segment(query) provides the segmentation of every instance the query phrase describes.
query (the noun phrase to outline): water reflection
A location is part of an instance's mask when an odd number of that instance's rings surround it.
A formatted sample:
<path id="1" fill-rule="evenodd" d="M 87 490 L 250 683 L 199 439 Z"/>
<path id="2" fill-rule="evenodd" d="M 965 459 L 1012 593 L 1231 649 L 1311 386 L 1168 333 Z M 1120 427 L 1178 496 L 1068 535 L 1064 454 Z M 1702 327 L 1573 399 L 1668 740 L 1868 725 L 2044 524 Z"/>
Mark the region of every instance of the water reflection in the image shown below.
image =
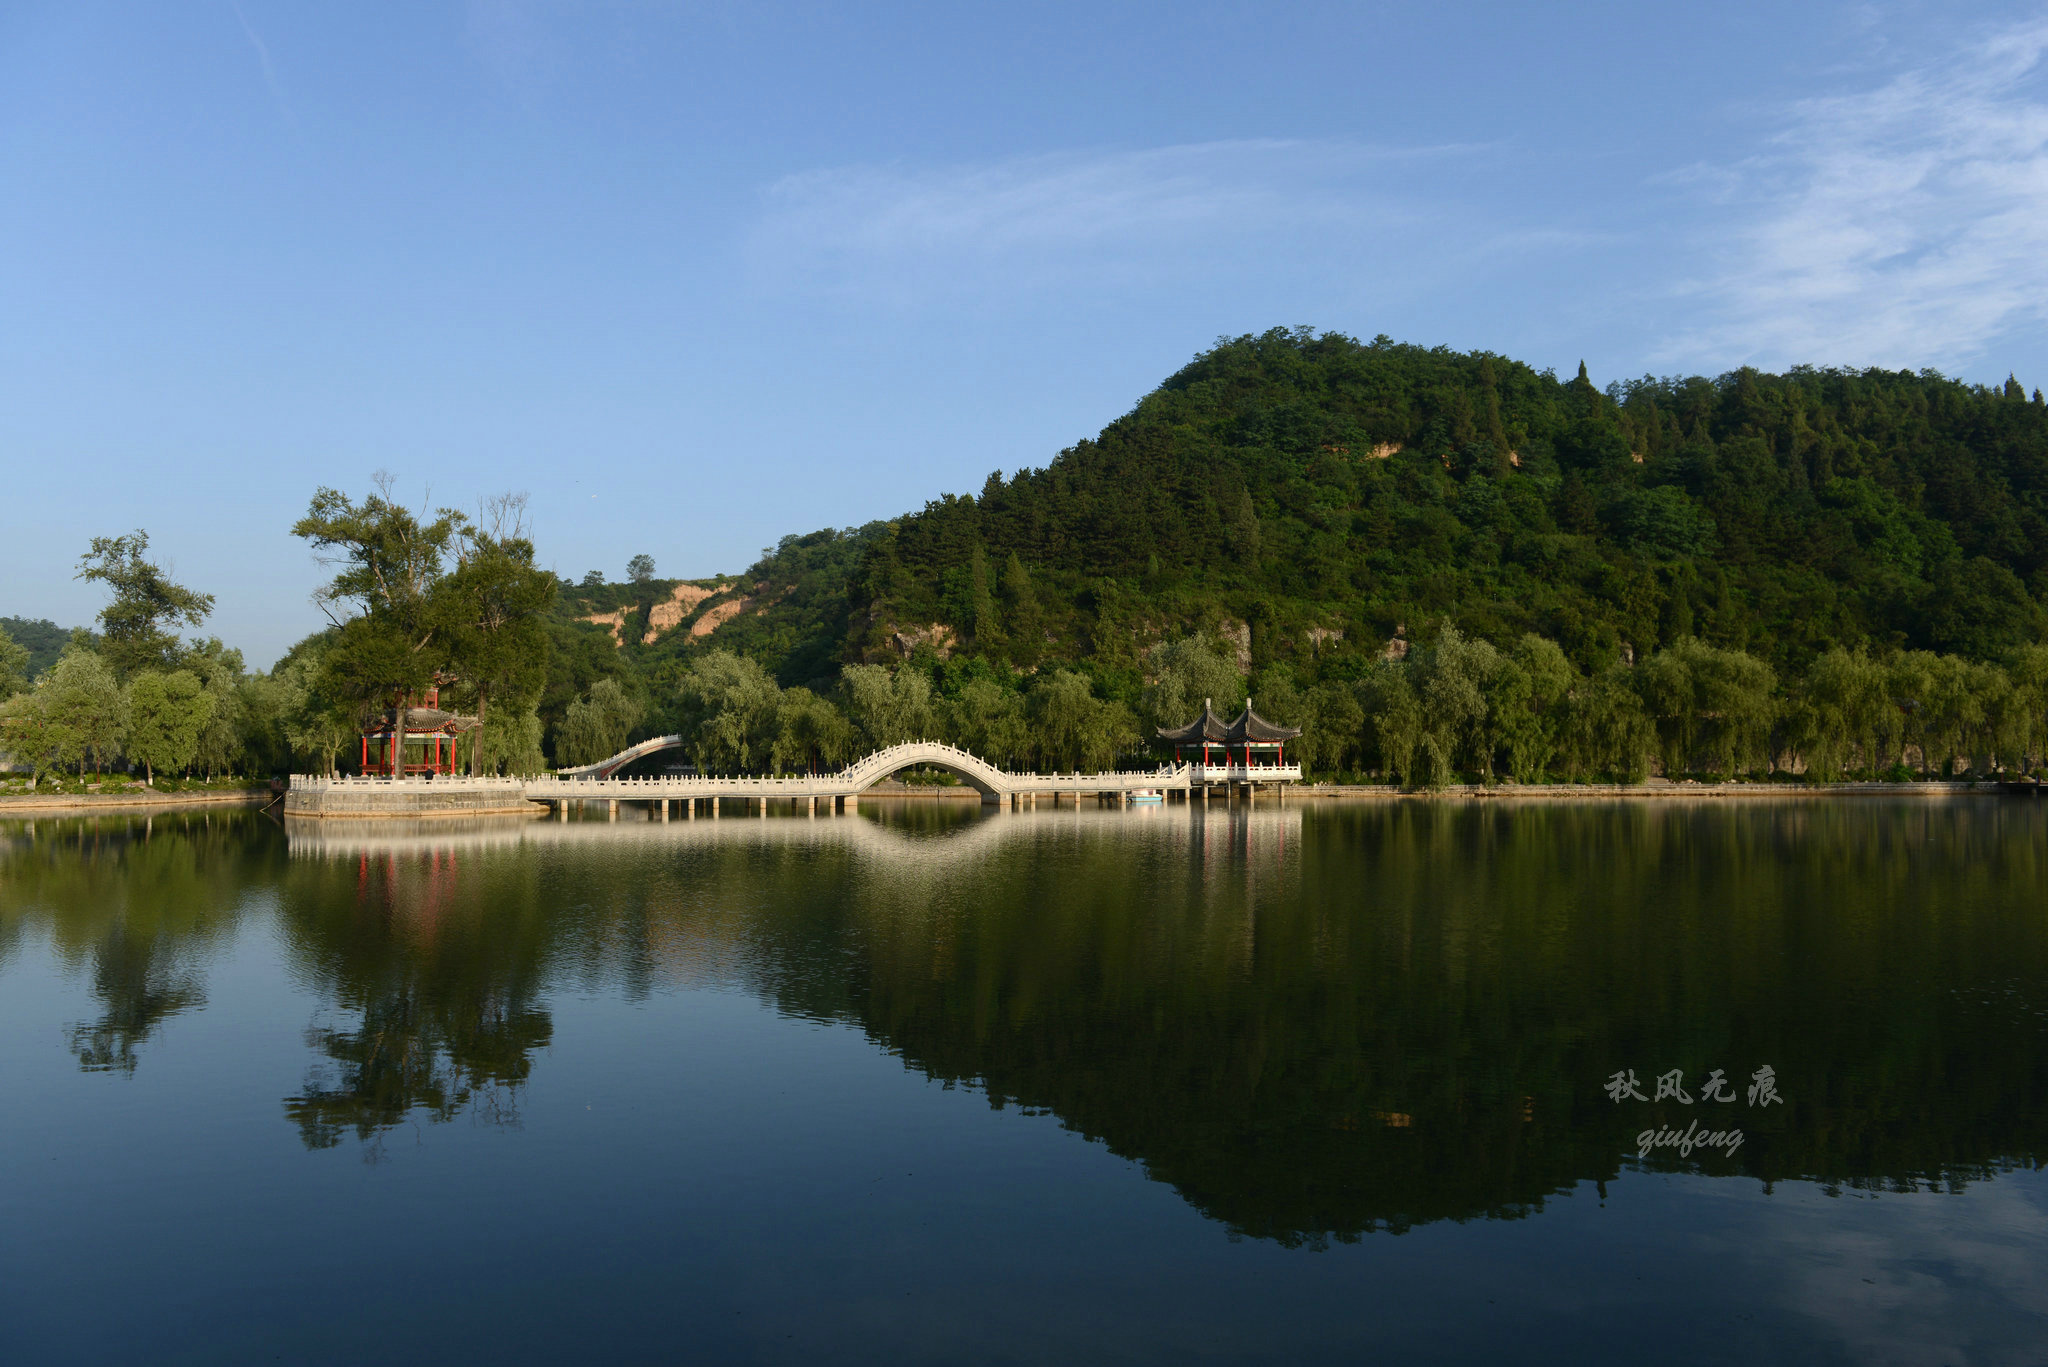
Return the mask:
<path id="1" fill-rule="evenodd" d="M 98 1018 L 66 1027 L 71 1048 L 85 1071 L 135 1072 L 139 1048 L 174 1017 L 204 1005 L 203 963 L 232 929 L 242 895 L 282 856 L 282 841 L 257 839 L 241 814 L 172 813 L 61 821 L 7 823 L 0 831 L 0 964 L 16 952 L 21 936 L 36 925 L 48 933 L 55 956 L 69 969 L 88 966 L 92 995 L 103 1008 Z"/>
<path id="2" fill-rule="evenodd" d="M 532 1054 L 552 1039 L 552 1019 L 542 1003 L 556 930 L 535 858 L 478 856 L 422 842 L 415 848 L 361 846 L 352 859 L 317 863 L 295 858 L 283 881 L 280 913 L 292 956 L 332 1008 L 306 1030 L 306 1041 L 320 1056 L 284 1109 L 309 1148 L 331 1147 L 351 1132 L 377 1157 L 379 1136 L 416 1115 L 444 1123 L 466 1113 L 497 1126 L 517 1124 L 517 1091 L 530 1074 Z"/>
<path id="3" fill-rule="evenodd" d="M 2042 1158 L 2048 1127 L 2048 933 L 2039 912 L 2048 825 L 2033 803 L 1465 804 L 1007 814 L 907 803 L 855 818 L 645 822 L 292 823 L 287 836 L 248 817 L 230 833 L 120 829 L 0 842 L 0 955 L 35 921 L 75 960 L 89 958 L 106 1015 L 79 1038 L 81 1061 L 133 1059 L 135 1042 L 197 1000 L 206 946 L 257 890 L 271 891 L 291 964 L 324 1003 L 305 1036 L 316 1057 L 284 1112 L 310 1147 L 354 1137 L 375 1157 L 380 1136 L 412 1117 L 516 1123 L 520 1090 L 553 1033 L 549 994 L 575 989 L 633 997 L 710 985 L 743 988 L 793 1017 L 850 1023 L 920 1073 L 1059 1120 L 1135 1161 L 1208 1216 L 1252 1237 L 1309 1245 L 1435 1221 L 1525 1217 L 1557 1193 L 1643 1167 L 1885 1190 L 1946 1189 Z M 1773 1064 L 1787 1105 L 1712 1107 L 1746 1132 L 1739 1151 L 1632 1157 L 1642 1128 L 1684 1124 L 1708 1104 L 1610 1102 L 1601 1085 L 1614 1072 L 1746 1075 Z"/>

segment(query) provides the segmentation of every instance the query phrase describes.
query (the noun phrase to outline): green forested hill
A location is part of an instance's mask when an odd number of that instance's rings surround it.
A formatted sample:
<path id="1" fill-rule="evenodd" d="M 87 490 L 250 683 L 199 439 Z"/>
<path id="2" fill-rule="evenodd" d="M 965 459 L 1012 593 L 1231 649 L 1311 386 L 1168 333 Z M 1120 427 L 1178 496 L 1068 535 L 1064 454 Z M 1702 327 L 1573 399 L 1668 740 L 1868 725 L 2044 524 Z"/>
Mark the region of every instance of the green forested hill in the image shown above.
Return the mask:
<path id="1" fill-rule="evenodd" d="M 1820 371 L 1632 381 L 1599 389 L 1492 355 L 1279 330 L 1220 342 L 1106 428 L 1048 463 L 857 532 L 788 537 L 730 590 L 753 598 L 748 612 L 707 635 L 666 637 L 646 653 L 650 665 L 718 645 L 758 657 L 787 683 L 823 679 L 844 662 L 898 658 L 915 640 L 1020 667 L 1079 661 L 1100 677 L 1132 669 L 1150 641 L 1192 631 L 1248 634 L 1253 662 L 1341 672 L 1378 655 L 1392 636 L 1429 634 L 1442 621 L 1500 642 L 1534 630 L 1590 671 L 1692 635 L 1795 672 L 1833 645 L 1998 658 L 2042 636 L 2048 588 L 2048 407 L 2012 383 L 1990 390 L 1927 373 Z"/>
<path id="2" fill-rule="evenodd" d="M 2048 405 L 2013 382 L 1987 389 L 1923 373 L 1799 371 L 1592 385 L 1506 359 L 1295 330 L 1221 341 L 1107 427 L 1049 462 L 888 522 L 786 537 L 743 574 L 699 581 L 655 580 L 650 556 L 634 557 L 631 583 L 567 582 L 538 569 L 519 498 L 488 500 L 478 522 L 446 510 L 421 518 L 387 497 L 319 489 L 296 532 L 344 566 L 325 593 L 348 614 L 220 708 L 212 769 L 241 754 L 329 769 L 390 695 L 438 679 L 444 701 L 486 717 L 474 761 L 517 771 L 597 760 L 648 734 L 681 732 L 697 763 L 724 773 L 825 765 L 911 735 L 947 739 L 1004 763 L 1073 770 L 1144 757 L 1153 726 L 1184 723 L 1205 697 L 1305 729 L 1294 753 L 1314 772 L 1408 781 L 1720 773 L 1886 776 L 2037 768 L 2048 753 Z M 14 623 L 27 646 L 0 657 L 1 718 L 40 763 L 96 764 L 119 748 L 122 671 L 82 640 L 71 673 L 30 688 L 37 656 L 58 646 L 47 623 Z M 211 678 L 227 658 L 215 642 L 181 648 L 157 625 L 176 613 L 137 533 L 110 612 L 151 626 L 178 668 Z"/>
<path id="3" fill-rule="evenodd" d="M 29 619 L 17 617 L 0 617 L 0 632 L 27 651 L 27 658 L 23 673 L 25 678 L 33 679 L 54 664 L 74 633 L 46 619 Z"/>
<path id="4" fill-rule="evenodd" d="M 1394 633 L 1448 618 L 1470 634 L 1504 641 L 1528 630 L 1556 640 L 1585 669 L 1689 636 L 1750 651 L 1789 673 L 1832 645 L 1921 648 L 1994 659 L 2041 637 L 2048 586 L 2048 407 L 2015 385 L 1983 390 L 1930 374 L 1818 371 L 1639 381 L 1598 389 L 1495 356 L 1279 331 L 1219 343 L 1093 439 L 1063 452 L 1045 469 L 991 477 L 977 496 L 939 499 L 877 538 L 852 586 L 852 653 L 879 654 L 903 623 L 946 622 L 970 648 L 1029 666 L 1043 657 L 1129 659 L 1133 645 L 1186 628 L 1213 630 L 1221 617 L 1249 624 L 1255 662 L 1378 653 Z"/>
<path id="5" fill-rule="evenodd" d="M 886 523 L 786 538 L 741 577 L 692 584 L 562 585 L 554 675 L 542 713 L 552 736 L 582 695 L 586 730 L 599 713 L 596 679 L 616 674 L 608 722 L 577 753 L 631 727 L 722 735 L 700 758 L 734 767 L 825 756 L 900 732 L 932 732 L 1023 763 L 1068 764 L 1129 750 L 1206 695 L 1230 702 L 1253 690 L 1270 716 L 1309 727 L 1301 752 L 1320 772 L 1542 774 L 1763 770 L 1781 762 L 1874 774 L 1914 751 L 1924 769 L 2039 754 L 2048 731 L 2048 405 L 2018 386 L 1974 387 L 1932 373 L 1819 371 L 1634 381 L 1599 388 L 1496 356 L 1282 330 L 1220 341 L 1105 429 L 1050 461 Z M 642 638 L 669 596 L 689 600 L 675 626 Z M 621 611 L 623 645 L 581 617 Z"/>

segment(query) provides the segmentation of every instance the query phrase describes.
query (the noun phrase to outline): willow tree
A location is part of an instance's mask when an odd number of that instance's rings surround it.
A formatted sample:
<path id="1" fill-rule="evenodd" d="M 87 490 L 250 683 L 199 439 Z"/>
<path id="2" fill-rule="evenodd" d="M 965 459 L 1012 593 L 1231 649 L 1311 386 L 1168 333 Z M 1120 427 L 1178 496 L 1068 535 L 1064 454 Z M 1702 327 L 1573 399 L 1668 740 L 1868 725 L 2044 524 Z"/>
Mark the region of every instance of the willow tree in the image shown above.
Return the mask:
<path id="1" fill-rule="evenodd" d="M 778 773 L 840 767 L 851 757 L 856 741 L 853 724 L 828 700 L 800 685 L 782 691 L 776 702 L 774 716 L 775 735 L 770 747 L 771 767 Z"/>
<path id="2" fill-rule="evenodd" d="M 2021 764 L 2048 764 L 2048 645 L 2033 645 L 2018 651 L 2007 669 L 2013 685 L 2008 704 L 2011 712 L 2013 741 Z"/>
<path id="3" fill-rule="evenodd" d="M 168 673 L 145 669 L 131 679 L 126 689 L 127 729 L 125 748 L 130 760 L 144 766 L 146 782 L 153 785 L 155 769 L 182 770 L 190 766 L 197 752 L 201 734 L 212 713 L 215 701 L 195 674 L 182 670 Z"/>
<path id="4" fill-rule="evenodd" d="M 616 679 L 604 678 L 593 683 L 585 696 L 570 703 L 557 736 L 557 761 L 566 767 L 591 764 L 608 758 L 624 749 L 644 710 Z"/>
<path id="5" fill-rule="evenodd" d="M 1649 657 L 1636 672 L 1635 685 L 1655 726 L 1667 773 L 1684 772 L 1703 760 L 1705 769 L 1724 774 L 1768 765 L 1771 729 L 1777 713 L 1775 673 L 1763 662 L 1740 651 L 1720 649 L 1688 636 Z"/>
<path id="6" fill-rule="evenodd" d="M 1791 739 L 1805 759 L 1808 774 L 1817 781 L 1832 782 L 1841 777 L 1855 758 L 1858 767 L 1874 775 L 1886 755 L 1896 753 L 1902 735 L 1902 714 L 1890 695 L 1888 670 L 1861 650 L 1852 651 L 1838 646 L 1822 654 L 1807 671 L 1790 700 Z"/>
<path id="7" fill-rule="evenodd" d="M 1030 750 L 1031 733 L 1022 696 L 991 678 L 972 678 L 946 703 L 946 732 L 951 741 L 1003 768 L 1027 761 Z"/>
<path id="8" fill-rule="evenodd" d="M 1227 717 L 1236 711 L 1245 698 L 1245 682 L 1234 664 L 1204 638 L 1193 635 L 1155 645 L 1145 658 L 1149 681 L 1142 696 L 1147 721 L 1155 727 L 1180 727 L 1198 715 L 1205 700 Z"/>
<path id="9" fill-rule="evenodd" d="M 1485 748 L 1489 753 L 1504 755 L 1510 775 L 1519 783 L 1535 782 L 1545 775 L 1559 749 L 1564 715 L 1562 705 L 1580 677 L 1556 642 L 1526 633 L 1504 657 L 1489 688 Z"/>
<path id="10" fill-rule="evenodd" d="M 706 652 L 694 660 L 679 680 L 678 696 L 682 706 L 682 729 L 698 766 L 705 771 L 747 772 L 772 765 L 778 732 L 777 713 L 782 693 L 772 676 L 756 660 L 721 649 Z"/>
<path id="11" fill-rule="evenodd" d="M 1485 741 L 1489 694 L 1503 663 L 1500 653 L 1487 641 L 1468 638 L 1446 622 L 1430 647 L 1411 655 L 1407 665 L 1414 671 L 1423 720 L 1419 748 L 1430 787 L 1447 785 L 1464 760 L 1486 777 L 1491 777 L 1493 760 Z"/>
<path id="12" fill-rule="evenodd" d="M 929 678 L 923 671 L 904 666 L 893 669 L 878 665 L 851 665 L 842 669 L 841 678 L 851 719 L 876 750 L 908 741 L 931 738 L 936 723 Z"/>
<path id="13" fill-rule="evenodd" d="M 1422 709 L 1405 662 L 1382 660 L 1370 669 L 1360 688 L 1368 731 L 1382 773 L 1403 785 L 1412 786 L 1418 773 L 1416 762 L 1424 725 Z"/>
<path id="14" fill-rule="evenodd" d="M 76 768 L 81 779 L 89 761 L 97 772 L 115 757 L 127 731 L 126 708 L 122 690 L 111 667 L 99 654 L 74 643 L 46 675 L 34 696 L 42 744 L 59 765 Z"/>
<path id="15" fill-rule="evenodd" d="M 1107 769 L 1119 754 L 1139 741 L 1135 720 L 1121 703 L 1096 698 L 1088 679 L 1071 671 L 1061 670 L 1037 677 L 1027 697 L 1034 748 L 1041 767 L 1057 770 Z"/>
<path id="16" fill-rule="evenodd" d="M 1649 759 L 1657 743 L 1657 733 L 1632 682 L 1629 668 L 1616 664 L 1575 684 L 1564 705 L 1561 753 L 1564 770 L 1573 779 L 1584 780 L 1606 775 L 1626 782 L 1639 782 L 1647 773 Z"/>

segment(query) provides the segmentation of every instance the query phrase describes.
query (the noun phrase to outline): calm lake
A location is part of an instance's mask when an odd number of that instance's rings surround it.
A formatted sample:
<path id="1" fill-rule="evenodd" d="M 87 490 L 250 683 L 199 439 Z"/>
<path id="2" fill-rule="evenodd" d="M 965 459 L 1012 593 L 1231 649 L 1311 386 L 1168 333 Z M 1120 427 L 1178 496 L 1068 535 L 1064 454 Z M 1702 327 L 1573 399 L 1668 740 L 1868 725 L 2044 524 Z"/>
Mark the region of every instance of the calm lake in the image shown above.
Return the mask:
<path id="1" fill-rule="evenodd" d="M 2048 802 L 1904 798 L 1735 802 L 1427 803 L 991 814 L 943 803 L 872 804 L 860 817 L 674 820 L 291 824 L 241 810 L 0 823 L 0 1362 L 1151 1362 L 1454 1361 L 2044 1363 L 2048 1348 Z"/>

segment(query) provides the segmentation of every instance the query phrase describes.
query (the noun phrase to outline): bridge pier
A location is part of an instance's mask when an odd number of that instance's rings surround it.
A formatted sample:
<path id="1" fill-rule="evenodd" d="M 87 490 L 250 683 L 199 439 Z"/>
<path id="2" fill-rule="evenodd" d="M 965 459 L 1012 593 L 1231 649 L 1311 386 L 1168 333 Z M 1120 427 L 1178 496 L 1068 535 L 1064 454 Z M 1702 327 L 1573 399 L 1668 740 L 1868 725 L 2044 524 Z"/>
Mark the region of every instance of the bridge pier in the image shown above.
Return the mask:
<path id="1" fill-rule="evenodd" d="M 708 805 L 710 817 L 714 820 L 720 819 L 720 799 L 714 795 L 706 799 Z"/>
<path id="2" fill-rule="evenodd" d="M 807 799 L 807 808 L 806 812 L 807 818 L 815 819 L 817 812 L 817 799 L 814 794 Z"/>
<path id="3" fill-rule="evenodd" d="M 657 804 L 659 813 L 658 820 L 665 825 L 670 819 L 670 801 L 666 798 L 662 798 Z"/>
<path id="4" fill-rule="evenodd" d="M 565 800 L 557 800 L 554 805 L 556 820 L 566 822 L 569 817 L 569 803 Z"/>
<path id="5" fill-rule="evenodd" d="M 607 802 L 607 817 L 608 821 L 616 822 L 618 818 L 618 808 L 619 804 L 617 799 L 609 799 Z"/>

